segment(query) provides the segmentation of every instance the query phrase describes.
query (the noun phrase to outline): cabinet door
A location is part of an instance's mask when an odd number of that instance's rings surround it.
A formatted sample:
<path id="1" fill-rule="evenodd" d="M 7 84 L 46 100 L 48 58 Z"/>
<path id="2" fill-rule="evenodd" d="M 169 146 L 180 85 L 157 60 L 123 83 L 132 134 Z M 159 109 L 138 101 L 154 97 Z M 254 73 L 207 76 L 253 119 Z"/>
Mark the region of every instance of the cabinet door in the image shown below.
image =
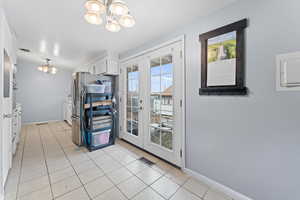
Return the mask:
<path id="1" fill-rule="evenodd" d="M 95 69 L 96 68 L 95 65 L 91 65 L 93 66 L 89 66 L 87 71 L 91 73 L 92 74 L 96 74 Z"/>
<path id="2" fill-rule="evenodd" d="M 103 60 L 102 60 L 96 63 L 95 66 L 95 74 L 105 74 L 107 71 L 107 60 L 105 59 Z"/>
<path id="3" fill-rule="evenodd" d="M 119 67 L 118 62 L 113 60 L 109 60 L 108 63 L 107 70 L 106 74 L 109 75 L 119 75 Z"/>

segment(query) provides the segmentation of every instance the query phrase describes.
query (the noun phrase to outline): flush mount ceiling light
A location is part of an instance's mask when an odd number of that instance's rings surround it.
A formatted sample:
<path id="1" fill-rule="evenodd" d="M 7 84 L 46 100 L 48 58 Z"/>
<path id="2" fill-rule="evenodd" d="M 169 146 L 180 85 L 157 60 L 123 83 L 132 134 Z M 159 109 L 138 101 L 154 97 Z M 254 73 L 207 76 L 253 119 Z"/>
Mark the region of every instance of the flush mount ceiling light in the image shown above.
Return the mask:
<path id="1" fill-rule="evenodd" d="M 126 28 L 133 27 L 135 24 L 135 20 L 133 16 L 129 14 L 129 9 L 125 2 L 121 0 L 89 0 L 85 3 L 85 7 L 87 10 L 87 12 L 84 17 L 87 22 L 94 25 L 98 25 L 103 23 L 103 19 L 107 19 L 106 20 L 105 26 L 108 31 L 115 32 L 119 32 L 121 29 L 121 25 Z"/>
<path id="2" fill-rule="evenodd" d="M 46 73 L 56 74 L 57 72 L 57 68 L 54 68 L 56 67 L 50 65 L 50 62 L 51 60 L 47 58 L 46 60 L 46 64 L 44 65 L 38 66 L 37 70 L 38 68 L 38 70 L 43 72 Z"/>

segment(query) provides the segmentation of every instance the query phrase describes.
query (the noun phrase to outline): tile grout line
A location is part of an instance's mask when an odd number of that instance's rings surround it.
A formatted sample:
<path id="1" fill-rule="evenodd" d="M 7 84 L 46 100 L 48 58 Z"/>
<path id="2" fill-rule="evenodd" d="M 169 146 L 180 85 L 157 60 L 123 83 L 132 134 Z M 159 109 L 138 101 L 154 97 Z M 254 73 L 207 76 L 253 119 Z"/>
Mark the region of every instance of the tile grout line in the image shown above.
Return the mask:
<path id="1" fill-rule="evenodd" d="M 147 166 L 151 169 L 161 174 L 159 178 L 150 184 L 145 183 L 142 178 L 136 176 L 145 170 L 141 170 L 136 173 L 131 172 L 127 167 L 129 165 L 137 161 L 141 155 L 132 150 L 128 149 L 122 145 L 114 146 L 117 148 L 111 151 L 107 150 L 101 150 L 103 154 L 99 155 L 101 156 L 92 157 L 85 151 L 79 148 L 81 155 L 85 155 L 87 159 L 97 166 L 97 168 L 103 171 L 103 176 L 96 177 L 95 179 L 91 180 L 84 184 L 79 177 L 79 173 L 75 170 L 75 165 L 77 164 L 83 163 L 84 161 L 73 163 L 69 157 L 69 155 L 67 152 L 69 146 L 63 146 L 65 140 L 60 140 L 59 137 L 58 130 L 54 130 L 54 127 L 48 125 L 43 128 L 47 128 L 50 134 L 48 138 L 43 132 L 42 134 L 43 126 L 26 127 L 24 136 L 20 143 L 24 145 L 23 146 L 20 155 L 21 158 L 20 163 L 20 167 L 18 177 L 18 182 L 16 194 L 16 200 L 18 198 L 22 176 L 22 173 L 24 165 L 24 161 L 29 138 L 31 138 L 29 133 L 29 129 L 32 128 L 37 129 L 36 133 L 39 138 L 35 141 L 40 144 L 41 149 L 43 153 L 43 160 L 46 166 L 48 178 L 49 183 L 52 197 L 52 200 L 59 198 L 80 188 L 83 187 L 87 195 L 90 200 L 94 199 L 113 189 L 114 188 L 118 190 L 125 198 L 130 200 L 135 198 L 146 190 L 150 189 L 164 199 L 172 199 L 180 189 L 184 188 L 190 193 L 195 195 L 202 200 L 205 198 L 210 188 L 207 189 L 202 197 L 187 189 L 183 186 L 192 178 L 190 177 L 188 178 L 180 184 L 174 181 L 166 175 L 172 170 L 167 168 L 163 167 L 162 172 L 159 170 L 145 164 L 143 164 Z M 70 165 L 74 171 L 81 185 L 61 195 L 54 197 L 52 186 L 54 183 L 52 184 L 50 176 L 50 172 L 48 167 L 48 163 L 46 158 L 47 142 L 48 139 L 50 139 L 58 145 L 62 151 L 65 158 L 69 161 Z M 88 183 L 92 182 L 101 177 L 106 177 L 112 184 L 114 186 L 106 190 L 92 198 L 85 187 Z M 127 181 L 134 177 L 141 181 L 146 187 L 130 198 L 129 198 L 122 192 L 118 186 L 119 185 Z M 153 188 L 150 186 L 165 177 L 179 186 L 173 194 L 168 198 L 166 198 Z M 101 165 L 98 165 L 95 158 L 99 157 L 105 155 L 120 164 L 120 167 L 108 172 L 104 172 L 101 167 Z M 124 168 L 132 174 L 129 178 L 125 179 L 116 185 L 108 175 L 113 172 L 121 169 Z M 118 152 L 122 153 L 124 148 L 124 154 L 127 150 L 129 156 L 131 153 L 135 160 L 131 161 L 127 163 L 119 156 L 115 156 L 114 152 Z M 70 135 L 66 132 L 70 129 L 66 129 L 61 123 L 58 128 L 64 129 L 60 130 L 61 134 L 67 134 L 66 136 Z M 23 195 L 25 196 L 43 189 L 39 189 Z M 58 170 L 57 171 L 63 170 L 66 168 Z M 160 161 L 155 162 L 159 163 Z"/>
<path id="2" fill-rule="evenodd" d="M 40 129 L 42 127 L 38 127 L 39 132 L 38 130 L 38 132 L 40 139 L 41 144 L 43 152 L 44 161 L 46 166 L 48 179 L 50 187 L 51 194 L 52 196 L 52 200 L 54 200 L 54 196 L 52 188 L 52 184 L 51 182 L 50 175 L 48 167 L 48 165 L 46 157 L 45 150 L 41 134 Z"/>
<path id="3" fill-rule="evenodd" d="M 135 159 L 135 160 L 128 163 L 126 165 L 120 162 L 103 149 L 104 150 L 100 150 L 105 154 L 111 158 L 115 161 L 119 163 L 122 167 L 120 168 L 115 169 L 107 173 L 104 172 L 104 176 L 110 180 L 115 187 L 116 188 L 122 193 L 125 198 L 129 200 L 135 197 L 134 195 L 132 198 L 128 198 L 120 189 L 118 186 L 119 185 L 124 182 L 125 182 L 134 177 L 134 176 L 140 180 L 141 180 L 140 178 L 136 176 L 136 174 L 130 171 L 126 166 L 136 161 L 138 161 L 138 159 Z M 130 177 L 124 180 L 117 184 L 114 183 L 107 174 L 111 173 L 112 172 L 116 171 L 122 168 L 123 167 L 130 172 L 133 176 Z M 88 156 L 91 161 L 99 168 L 102 170 L 100 166 L 89 156 Z M 99 194 L 95 197 L 98 197 L 111 189 L 113 188 L 111 188 L 105 191 L 100 194 Z M 142 181 L 147 187 L 142 190 L 141 192 L 151 186 L 146 184 Z M 100 154 L 99 158 L 101 156 Z M 139 191 L 138 195 L 140 193 Z M 91 180 L 90 182 L 92 182 Z"/>
<path id="4" fill-rule="evenodd" d="M 75 173 L 81 184 L 81 185 L 85 191 L 89 199 L 92 200 L 92 198 L 84 186 L 83 182 L 81 180 L 78 175 L 78 174 L 75 169 L 72 162 L 71 162 L 66 153 L 65 150 L 60 143 L 57 138 L 55 134 L 54 134 L 52 129 L 50 127 L 50 129 L 52 135 L 55 139 L 58 144 L 63 152 L 64 152 L 65 157 L 66 157 Z M 64 195 L 68 193 L 73 192 L 71 191 L 68 192 L 62 195 Z M 78 190 L 76 189 L 81 188 L 79 187 L 75 189 L 72 191 Z"/>
<path id="5" fill-rule="evenodd" d="M 35 192 L 45 189 L 47 187 L 43 187 L 43 188 L 33 190 L 29 192 L 22 195 L 23 196 L 27 196 Z M 42 178 L 40 177 L 36 177 L 38 178 L 34 178 L 28 181 L 22 182 L 21 184 L 27 183 L 31 181 L 35 180 L 39 178 Z M 39 135 L 37 130 L 36 134 Z M 24 148 L 24 152 L 25 154 L 25 149 L 27 148 Z M 28 139 L 26 136 L 26 141 Z M 26 145 L 25 142 L 24 145 Z M 41 146 L 40 146 L 41 148 L 43 147 Z M 43 176 L 45 176 L 44 174 Z"/>
<path id="6" fill-rule="evenodd" d="M 117 186 L 107 175 L 109 173 L 105 173 L 101 167 L 89 156 L 87 155 L 90 160 L 100 169 L 102 170 L 104 174 L 103 176 L 104 176 L 113 184 L 116 189 L 120 191 L 123 196 L 127 199 L 129 199 Z M 110 189 L 106 190 L 100 194 L 97 195 L 93 198 L 96 198 L 108 191 L 112 189 L 113 188 L 108 188 Z M 108 153 L 102 150 L 100 151 L 103 151 L 104 154 L 108 154 Z M 107 156 L 111 157 L 114 160 L 110 155 Z M 97 179 L 92 180 L 94 181 Z M 114 169 L 113 171 L 115 171 Z M 90 182 L 92 182 L 91 180 Z M 87 182 L 86 184 L 88 184 Z"/>
<path id="7" fill-rule="evenodd" d="M 161 195 L 161 194 L 151 187 L 151 185 L 152 185 L 159 180 L 164 177 L 168 179 L 173 182 L 173 181 L 169 179 L 166 175 L 169 170 L 168 170 L 163 174 L 152 168 L 152 167 L 145 164 L 146 166 L 155 171 L 161 174 L 162 176 L 149 185 L 146 183 L 144 183 L 142 179 L 137 176 L 138 173 L 142 172 L 142 170 L 137 173 L 136 174 L 130 171 L 126 166 L 136 161 L 138 161 L 138 159 L 135 160 L 126 164 L 126 165 L 120 162 L 112 156 L 107 152 L 104 149 L 104 153 L 105 153 L 114 160 L 121 164 L 123 168 L 124 166 L 129 172 L 133 174 L 133 176 L 126 179 L 116 185 L 115 183 L 111 181 L 122 194 L 123 194 L 123 192 L 119 189 L 118 185 L 119 185 L 124 182 L 128 181 L 130 179 L 135 176 L 137 178 L 142 181 L 142 183 L 146 185 L 146 187 L 142 190 L 136 194 L 132 197 L 129 199 L 132 199 L 136 197 L 138 195 L 144 191 L 149 188 L 151 189 L 160 196 L 164 199 L 167 199 Z M 178 190 L 183 186 L 176 183 L 179 187 L 176 191 L 169 199 L 174 195 L 175 195 Z M 118 170 L 119 169 L 116 169 L 111 172 Z M 124 194 L 124 196 L 128 199 L 126 195 Z M 122 146 L 122 148 L 126 148 Z M 98 166 L 96 162 L 95 164 Z M 109 180 L 111 180 L 108 176 Z M 97 195 L 100 196 L 101 194 Z"/>
<path id="8" fill-rule="evenodd" d="M 108 153 L 109 152 L 104 151 L 106 154 L 114 160 L 121 164 L 121 166 L 125 168 L 127 170 L 132 174 L 133 174 L 133 176 L 128 178 L 117 184 L 116 184 L 112 181 L 111 181 L 115 186 L 125 197 L 125 198 L 129 199 L 129 200 L 134 198 L 137 194 L 130 198 L 127 197 L 121 190 L 118 186 L 119 185 L 122 183 L 123 183 L 134 177 L 134 176 L 140 180 L 140 178 L 136 176 L 136 174 L 130 171 L 126 166 L 127 165 L 128 165 L 136 161 L 138 161 L 138 159 L 134 160 L 135 161 L 130 162 L 125 165 L 124 164 L 120 162 Z M 138 194 L 148 188 L 149 186 L 142 181 L 146 186 L 143 190 L 138 193 Z M 110 180 L 111 180 L 108 176 L 106 177 Z M 111 172 L 118 170 L 118 169 L 114 170 Z"/>
<path id="9" fill-rule="evenodd" d="M 28 133 L 27 134 L 28 130 L 28 127 L 26 127 L 25 131 L 25 135 L 23 141 L 23 145 L 22 152 L 21 161 L 19 173 L 18 183 L 17 187 L 16 198 L 14 199 L 18 199 L 19 192 L 19 188 L 21 183 L 20 184 L 21 180 L 21 175 L 23 167 L 24 152 L 26 144 L 27 135 Z"/>
<path id="10" fill-rule="evenodd" d="M 130 162 L 125 165 L 124 164 L 120 162 L 108 153 L 109 152 L 103 151 L 110 157 L 114 160 L 121 164 L 122 166 L 123 167 L 129 171 L 129 172 L 133 174 L 134 175 L 124 180 L 116 185 L 113 181 L 111 181 L 115 186 L 126 198 L 130 200 L 135 198 L 138 195 L 147 189 L 150 188 L 158 194 L 164 199 L 167 199 L 165 198 L 155 190 L 151 188 L 151 185 L 155 183 L 157 181 L 163 177 L 164 177 L 164 174 L 150 185 L 147 185 L 149 184 L 143 182 L 137 175 L 129 170 L 126 166 L 131 164 L 132 163 L 136 161 L 138 161 L 138 159 L 134 160 L 135 161 Z M 129 198 L 122 192 L 118 186 L 119 185 L 122 183 L 123 183 L 134 177 L 134 176 L 141 181 L 142 181 L 142 183 L 146 185 L 146 187 L 136 194 L 133 197 Z M 151 169 L 153 168 L 149 166 L 148 166 L 146 164 L 144 164 Z M 111 180 L 108 176 L 106 177 L 110 180 Z M 118 169 L 114 170 L 111 172 L 118 170 Z M 142 172 L 142 170 L 138 172 L 138 173 Z M 99 195 L 100 197 L 100 194 Z"/>
<path id="11" fill-rule="evenodd" d="M 104 176 L 110 180 L 115 187 L 116 188 L 123 194 L 126 199 L 128 199 L 126 195 L 119 189 L 118 185 L 134 177 L 135 177 L 142 181 L 145 185 L 146 187 L 142 190 L 136 194 L 132 197 L 130 199 L 134 198 L 141 193 L 147 189 L 150 188 L 156 193 L 164 199 L 167 199 L 164 197 L 150 186 L 159 180 L 164 177 L 169 178 L 167 177 L 166 176 L 167 172 L 163 173 L 157 172 L 163 175 L 151 184 L 144 183 L 141 178 L 140 178 L 134 173 L 129 170 L 129 171 L 133 176 L 130 177 L 117 184 L 116 184 L 106 175 L 112 172 L 122 168 L 117 168 L 119 169 L 112 170 L 111 172 L 105 173 L 105 171 L 103 176 Z M 58 144 L 63 151 L 66 157 L 69 161 L 72 167 L 75 172 L 81 183 L 85 190 L 84 184 L 85 185 L 89 183 L 83 184 L 83 183 L 78 176 L 77 172 L 76 171 L 73 166 L 73 163 L 69 160 L 68 156 L 65 151 L 57 137 L 53 132 L 53 130 L 50 126 L 51 133 L 55 139 L 57 144 Z M 123 167 L 128 170 L 128 169 L 126 166 L 136 161 L 138 161 L 138 159 L 136 159 L 128 163 L 124 164 L 115 158 L 108 152 L 104 150 L 103 153 L 105 154 L 117 162 Z M 101 168 L 91 157 L 87 155 L 87 156 L 91 162 L 92 161 L 100 170 L 102 170 Z M 110 188 L 104 191 L 100 194 L 94 197 L 97 197 L 112 189 L 113 188 Z M 77 188 L 64 194 L 60 196 L 62 196 L 75 190 L 79 188 Z M 152 167 L 145 164 L 147 166 L 151 169 L 155 171 L 158 171 L 152 168 Z M 88 182 L 92 182 L 96 180 L 97 178 L 94 179 Z M 180 186 L 178 189 L 181 187 L 180 185 L 176 183 L 176 184 Z M 86 191 L 88 195 L 89 196 L 90 196 L 88 192 Z M 66 130 L 62 131 L 60 132 L 66 132 L 64 131 Z M 120 146 L 123 148 L 126 148 L 122 146 Z M 86 152 L 82 152 L 85 154 L 86 154 Z M 174 195 L 177 191 L 173 194 Z M 142 172 L 142 171 L 143 170 L 139 171 Z M 129 152 L 132 153 L 134 152 Z"/>

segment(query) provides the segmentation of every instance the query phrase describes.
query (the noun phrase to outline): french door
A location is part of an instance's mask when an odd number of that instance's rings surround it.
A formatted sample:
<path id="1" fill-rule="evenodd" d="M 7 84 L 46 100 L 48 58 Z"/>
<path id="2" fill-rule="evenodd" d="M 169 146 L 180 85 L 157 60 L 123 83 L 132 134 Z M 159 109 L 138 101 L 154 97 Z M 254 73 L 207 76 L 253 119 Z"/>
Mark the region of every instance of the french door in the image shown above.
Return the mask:
<path id="1" fill-rule="evenodd" d="M 122 109 L 123 117 L 121 120 L 123 123 L 124 130 L 122 129 L 123 134 L 121 134 L 124 139 L 142 148 L 143 148 L 143 132 L 142 134 L 143 126 L 143 114 L 142 110 L 143 96 L 142 87 L 143 89 L 143 83 L 141 75 L 143 75 L 141 66 L 142 64 L 140 60 L 134 60 L 126 64 L 122 71 L 124 72 L 122 74 L 123 84 L 120 85 L 121 88 L 123 85 L 123 96 Z"/>
<path id="2" fill-rule="evenodd" d="M 177 42 L 142 56 L 136 58 L 122 64 L 122 71 L 120 79 L 121 103 L 121 126 L 120 137 L 176 165 L 181 166 L 181 144 L 183 132 L 183 115 L 182 106 L 184 78 L 183 64 L 181 55 L 182 49 L 182 42 Z"/>

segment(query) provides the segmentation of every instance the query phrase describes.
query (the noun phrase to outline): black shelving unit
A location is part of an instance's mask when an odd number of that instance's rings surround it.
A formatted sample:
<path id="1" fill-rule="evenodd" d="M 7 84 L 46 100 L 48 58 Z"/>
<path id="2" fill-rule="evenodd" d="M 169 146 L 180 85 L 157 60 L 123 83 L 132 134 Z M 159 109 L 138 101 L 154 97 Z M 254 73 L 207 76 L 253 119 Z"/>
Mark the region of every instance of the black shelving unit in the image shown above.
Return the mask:
<path id="1" fill-rule="evenodd" d="M 86 93 L 86 101 L 84 105 L 85 121 L 86 126 L 84 127 L 85 131 L 85 144 L 88 150 L 91 151 L 97 150 L 111 145 L 115 144 L 116 134 L 116 130 L 115 126 L 116 122 L 116 112 L 114 107 L 113 98 L 113 93 L 105 93 L 101 94 L 97 93 Z M 107 131 L 110 130 L 109 142 L 105 144 L 93 145 L 93 134 L 99 132 Z M 111 119 L 111 123 L 103 123 L 103 127 L 99 128 L 95 127 L 94 126 L 95 119 L 100 117 L 108 117 Z M 104 125 L 107 124 L 107 126 Z"/>

